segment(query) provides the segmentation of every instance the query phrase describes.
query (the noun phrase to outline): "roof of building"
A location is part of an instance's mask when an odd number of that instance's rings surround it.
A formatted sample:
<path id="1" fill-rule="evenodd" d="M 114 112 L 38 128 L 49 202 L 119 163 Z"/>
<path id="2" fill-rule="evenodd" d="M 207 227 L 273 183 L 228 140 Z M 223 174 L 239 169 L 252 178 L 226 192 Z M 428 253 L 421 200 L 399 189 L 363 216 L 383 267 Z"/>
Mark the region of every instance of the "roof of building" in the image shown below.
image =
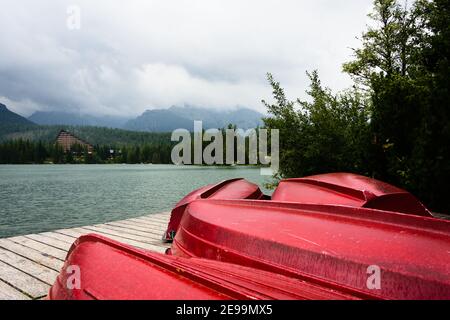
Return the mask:
<path id="1" fill-rule="evenodd" d="M 61 134 L 65 134 L 69 135 L 78 140 L 84 144 L 89 145 L 87 146 L 93 147 L 93 145 L 86 141 L 78 137 L 74 134 L 69 132 L 69 131 L 62 129 L 61 129 L 58 134 L 56 138 L 57 141 Z"/>

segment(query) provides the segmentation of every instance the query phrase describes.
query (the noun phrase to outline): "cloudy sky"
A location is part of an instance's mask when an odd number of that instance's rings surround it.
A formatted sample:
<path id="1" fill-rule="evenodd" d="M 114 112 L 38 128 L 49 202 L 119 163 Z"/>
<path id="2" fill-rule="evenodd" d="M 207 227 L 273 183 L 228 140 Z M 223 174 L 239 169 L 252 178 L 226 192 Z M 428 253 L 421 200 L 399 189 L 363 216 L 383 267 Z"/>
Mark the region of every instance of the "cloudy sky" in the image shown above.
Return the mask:
<path id="1" fill-rule="evenodd" d="M 324 83 L 333 89 L 340 90 L 350 85 L 350 79 L 341 73 L 341 65 L 351 57 L 350 47 L 358 46 L 356 38 L 364 29 L 372 0 L 188 0 L 135 0 L 131 1 L 107 0 L 19 0 L 0 0 L 0 100 L 16 112 L 28 115 L 37 110 L 62 110 L 93 114 L 125 115 L 134 116 L 148 109 L 169 107 L 173 105 L 192 104 L 205 107 L 230 108 L 239 105 L 262 111 L 261 99 L 270 99 L 271 91 L 264 75 L 269 71 L 280 81 L 291 98 L 302 96 L 308 82 L 305 75 L 306 70 L 318 69 Z"/>

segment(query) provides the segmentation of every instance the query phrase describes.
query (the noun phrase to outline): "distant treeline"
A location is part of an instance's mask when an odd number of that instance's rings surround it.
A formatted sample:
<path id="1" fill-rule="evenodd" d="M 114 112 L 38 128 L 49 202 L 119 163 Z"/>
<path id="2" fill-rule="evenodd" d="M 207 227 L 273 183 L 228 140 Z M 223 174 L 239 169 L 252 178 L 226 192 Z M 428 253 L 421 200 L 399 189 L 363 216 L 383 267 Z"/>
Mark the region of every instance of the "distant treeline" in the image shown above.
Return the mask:
<path id="1" fill-rule="evenodd" d="M 73 145 L 70 151 L 66 151 L 58 144 L 53 141 L 52 142 L 27 140 L 20 138 L 0 143 L 0 164 L 42 164 L 46 163 L 61 164 L 97 164 L 120 163 L 135 164 L 139 163 L 168 164 L 172 163 L 171 155 L 173 147 L 181 141 L 171 141 L 171 133 L 165 133 L 163 134 L 152 134 L 151 138 L 140 144 L 120 144 L 94 145 L 92 153 L 88 151 L 87 147 L 78 144 Z M 245 163 L 249 163 L 249 138 L 246 137 L 242 140 L 245 144 L 243 150 L 245 157 Z M 225 129 L 222 129 L 223 144 L 223 148 L 222 152 L 225 164 L 226 148 Z M 238 156 L 238 140 L 235 136 L 234 145 L 234 157 L 237 162 Z M 194 140 L 192 134 L 190 143 L 191 147 L 191 155 L 190 159 L 194 159 Z M 202 151 L 212 142 L 202 141 Z M 229 129 L 235 130 L 237 127 L 229 125 Z M 96 132 L 102 128 L 95 128 Z M 129 132 L 131 136 L 136 132 Z M 105 131 L 109 132 L 110 128 Z"/>
<path id="2" fill-rule="evenodd" d="M 141 146 L 134 145 L 124 146 L 104 146 L 96 145 L 93 152 L 89 153 L 88 150 L 80 145 L 74 145 L 69 152 L 65 152 L 58 144 L 39 141 L 37 142 L 19 139 L 6 142 L 0 144 L 0 164 L 41 164 L 45 163 L 64 164 L 79 164 L 83 163 L 90 164 L 117 163 L 128 163 L 132 164 L 139 163 L 143 163 L 166 164 L 171 163 L 171 151 L 172 145 L 169 138 L 169 143 L 151 144 L 145 144 Z"/>
<path id="3" fill-rule="evenodd" d="M 2 125 L 0 128 L 0 143 L 13 140 L 19 140 L 19 139 L 37 142 L 40 141 L 46 143 L 53 143 L 61 129 L 68 131 L 93 145 L 107 145 L 122 146 L 137 145 L 141 146 L 148 143 L 155 144 L 165 143 L 170 140 L 171 133 L 163 133 L 141 132 L 131 131 L 102 127 L 80 126 L 66 126 L 54 125 L 50 126 L 44 125 L 27 125 L 17 124 L 15 125 Z"/>
<path id="4" fill-rule="evenodd" d="M 53 163 L 57 164 L 70 163 L 153 163 L 171 163 L 171 149 L 175 143 L 171 142 L 171 133 L 161 133 L 139 132 L 100 127 L 78 126 L 63 126 L 13 125 L 0 127 L 0 164 L 30 164 Z M 66 152 L 54 143 L 61 128 L 66 130 L 88 142 L 94 146 L 94 152 L 90 154 L 79 146 L 74 146 L 72 152 Z"/>

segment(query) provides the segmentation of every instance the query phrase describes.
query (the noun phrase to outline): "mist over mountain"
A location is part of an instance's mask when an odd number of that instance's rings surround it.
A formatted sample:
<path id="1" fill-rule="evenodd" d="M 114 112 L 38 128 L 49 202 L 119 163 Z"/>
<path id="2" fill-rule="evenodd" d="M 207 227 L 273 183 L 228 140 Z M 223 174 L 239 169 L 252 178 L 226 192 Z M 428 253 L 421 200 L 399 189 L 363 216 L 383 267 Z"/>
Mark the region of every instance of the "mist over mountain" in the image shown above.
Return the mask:
<path id="1" fill-rule="evenodd" d="M 222 128 L 232 124 L 243 129 L 254 128 L 262 125 L 262 114 L 254 110 L 242 107 L 228 110 L 220 110 L 204 108 L 188 105 L 183 106 L 173 106 L 167 109 L 159 109 L 147 110 L 141 115 L 135 118 L 118 117 L 108 116 L 93 116 L 66 112 L 52 111 L 37 111 L 27 119 L 39 125 L 58 125 L 81 126 L 93 126 L 115 128 L 137 131 L 154 132 L 170 132 L 179 128 L 184 128 L 189 130 L 193 130 L 193 124 L 195 120 L 203 121 L 203 129 L 216 128 Z"/>
<path id="2" fill-rule="evenodd" d="M 66 112 L 50 111 L 37 111 L 31 115 L 28 119 L 40 125 L 49 125 L 92 126 L 115 128 L 122 128 L 127 121 L 131 119 L 131 117 L 127 118 L 125 117 L 103 116 L 92 116 L 84 114 L 78 114 Z"/>
<path id="3" fill-rule="evenodd" d="M 123 128 L 130 130 L 156 132 L 163 132 L 172 131 L 181 128 L 193 131 L 194 120 L 203 121 L 203 129 L 218 128 L 223 128 L 231 124 L 235 125 L 239 128 L 244 129 L 254 128 L 262 125 L 262 114 L 250 109 L 241 107 L 231 110 L 221 110 L 209 109 L 186 105 L 182 107 L 177 106 L 173 106 L 168 109 L 162 109 L 148 110 L 135 119 L 128 121 Z"/>
<path id="4" fill-rule="evenodd" d="M 160 132 L 170 132 L 179 128 L 184 128 L 189 130 L 193 130 L 193 121 L 186 118 L 178 115 L 170 110 L 165 110 L 160 109 L 156 110 L 147 110 L 140 116 L 127 122 L 124 127 L 124 129 L 135 131 Z"/>
<path id="5" fill-rule="evenodd" d="M 148 110 L 141 115 L 129 121 L 125 118 L 103 117 L 73 114 L 66 112 L 37 112 L 32 115 L 28 119 L 9 110 L 5 105 L 0 103 L 0 142 L 20 139 L 32 141 L 41 141 L 50 142 L 54 140 L 59 130 L 64 129 L 75 133 L 91 143 L 110 144 L 133 144 L 144 141 L 159 141 L 166 138 L 166 134 L 180 128 L 193 131 L 194 120 L 203 120 L 203 129 L 216 128 L 223 128 L 231 124 L 235 125 L 239 128 L 244 129 L 254 128 L 262 124 L 262 114 L 247 108 L 239 108 L 221 111 L 213 109 L 208 109 L 191 106 L 178 107 L 174 106 L 168 109 L 162 109 Z"/>
<path id="6" fill-rule="evenodd" d="M 244 129 L 254 128 L 262 125 L 263 114 L 248 108 L 243 107 L 227 110 L 208 109 L 187 105 L 183 107 L 173 106 L 167 110 L 192 121 L 197 120 L 203 121 L 203 127 L 207 129 L 210 128 L 221 128 L 225 127 L 229 124 L 235 125 L 239 128 Z"/>

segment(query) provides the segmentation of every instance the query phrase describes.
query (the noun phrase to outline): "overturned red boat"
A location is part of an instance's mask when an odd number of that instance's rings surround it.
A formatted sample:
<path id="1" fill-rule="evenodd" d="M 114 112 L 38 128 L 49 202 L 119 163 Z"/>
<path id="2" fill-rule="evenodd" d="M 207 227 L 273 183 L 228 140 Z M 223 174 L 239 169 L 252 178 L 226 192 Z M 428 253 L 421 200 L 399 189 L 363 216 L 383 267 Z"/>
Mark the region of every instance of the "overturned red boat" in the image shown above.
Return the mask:
<path id="1" fill-rule="evenodd" d="M 171 219 L 163 239 L 174 243 L 165 255 L 144 251 L 99 236 L 91 235 L 80 237 L 70 249 L 64 267 L 49 294 L 50 299 L 293 299 L 450 299 L 450 221 L 433 218 L 428 210 L 408 192 L 379 181 L 351 174 L 339 173 L 282 181 L 271 198 L 264 195 L 256 185 L 242 179 L 229 180 L 193 191 L 179 202 L 172 211 Z M 77 287 L 73 285 L 72 266 L 78 266 L 81 279 Z"/>
<path id="2" fill-rule="evenodd" d="M 193 191 L 187 195 L 177 203 L 171 213 L 171 217 L 166 231 L 163 236 L 163 240 L 170 243 L 174 238 L 185 209 L 191 202 L 197 199 L 252 199 L 257 200 L 265 197 L 257 185 L 249 182 L 244 179 L 233 179 L 231 180 L 224 181 L 214 185 L 209 185 Z"/>
<path id="3" fill-rule="evenodd" d="M 295 299 L 331 299 L 335 300 L 367 298 L 367 296 L 353 292 L 337 291 L 325 286 L 321 286 L 276 274 L 237 265 L 199 259 L 186 259 L 143 251 L 97 235 L 81 236 L 72 246 L 64 266 L 55 283 L 50 290 L 48 298 L 54 300 L 114 300 L 118 299 L 143 300 L 223 300 L 238 299 L 242 300 Z"/>
<path id="4" fill-rule="evenodd" d="M 277 201 L 316 204 L 347 205 L 346 206 L 362 207 L 430 217 L 432 216 L 428 209 L 410 193 L 406 191 L 381 181 L 363 176 L 349 173 L 333 173 L 300 178 L 282 180 L 272 196 L 272 200 Z"/>
<path id="5" fill-rule="evenodd" d="M 197 257 L 243 265 L 299 279 L 317 284 L 334 283 L 337 288 L 347 287 L 368 294 L 378 295 L 387 299 L 450 299 L 450 221 L 358 207 L 288 203 L 268 201 L 224 200 L 196 200 L 187 207 L 170 251 L 174 256 Z M 372 287 L 368 281 L 373 279 L 369 277 L 374 270 L 378 272 L 380 286 Z"/>

